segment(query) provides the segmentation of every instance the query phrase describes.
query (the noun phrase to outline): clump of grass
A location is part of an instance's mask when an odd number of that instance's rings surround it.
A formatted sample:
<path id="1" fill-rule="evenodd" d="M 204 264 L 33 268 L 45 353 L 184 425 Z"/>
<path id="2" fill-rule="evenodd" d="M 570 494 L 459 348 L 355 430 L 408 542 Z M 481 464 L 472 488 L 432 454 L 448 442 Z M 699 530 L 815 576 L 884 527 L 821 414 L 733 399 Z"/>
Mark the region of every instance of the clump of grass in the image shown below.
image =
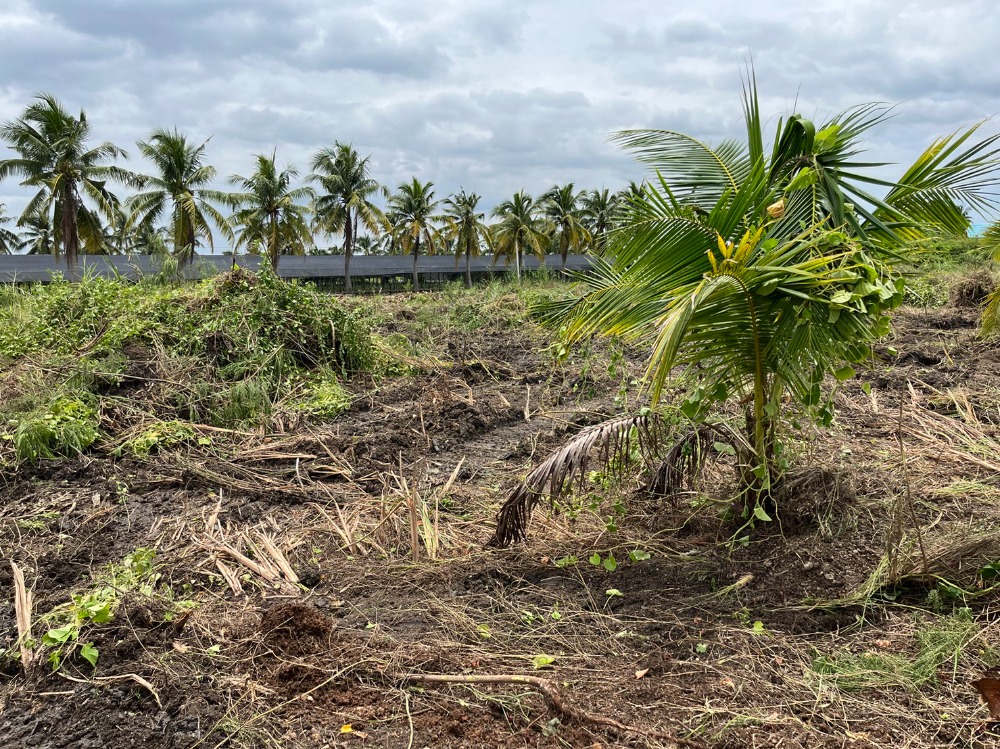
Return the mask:
<path id="1" fill-rule="evenodd" d="M 292 408 L 314 417 L 329 419 L 335 418 L 349 409 L 352 402 L 351 395 L 332 374 L 327 377 L 318 379 L 308 384 L 302 397 L 292 403 Z"/>
<path id="2" fill-rule="evenodd" d="M 195 431 L 190 425 L 176 420 L 172 420 L 164 422 L 157 422 L 143 430 L 135 437 L 124 445 L 136 456 L 147 456 L 162 449 L 171 448 L 184 444 L 195 442 L 197 438 Z"/>
<path id="3" fill-rule="evenodd" d="M 914 691 L 937 678 L 940 669 L 950 662 L 956 665 L 963 649 L 976 632 L 977 627 L 968 609 L 960 609 L 958 613 L 937 619 L 932 625 L 919 629 L 916 633 L 916 654 L 908 654 L 870 651 L 858 654 L 847 652 L 835 655 L 817 655 L 812 664 L 812 670 L 826 682 L 846 691 L 855 691 L 872 688 L 897 687 Z"/>

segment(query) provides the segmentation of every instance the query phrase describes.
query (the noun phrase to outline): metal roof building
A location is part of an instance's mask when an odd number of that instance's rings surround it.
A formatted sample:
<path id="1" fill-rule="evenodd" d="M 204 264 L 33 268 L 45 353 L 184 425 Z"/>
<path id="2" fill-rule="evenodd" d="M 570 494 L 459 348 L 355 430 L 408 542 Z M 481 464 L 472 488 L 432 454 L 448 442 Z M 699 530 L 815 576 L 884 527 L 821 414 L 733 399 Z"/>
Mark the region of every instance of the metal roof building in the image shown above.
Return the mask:
<path id="1" fill-rule="evenodd" d="M 371 256 L 357 255 L 352 257 L 351 270 L 352 283 L 360 290 L 396 290 L 404 288 L 412 277 L 413 261 L 411 256 Z M 65 262 L 51 255 L 0 255 L 0 283 L 46 283 L 69 276 Z M 82 256 L 79 260 L 76 276 L 120 277 L 133 281 L 160 274 L 163 260 L 150 256 Z M 342 255 L 322 256 L 281 256 L 277 273 L 281 278 L 313 280 L 325 287 L 335 289 L 343 283 L 344 259 Z M 464 258 L 456 262 L 455 256 L 421 256 L 417 262 L 421 284 L 430 287 L 464 277 Z M 186 278 L 205 278 L 230 269 L 235 262 L 241 267 L 256 271 L 266 259 L 256 256 L 212 256 L 200 255 L 183 271 Z M 471 271 L 474 279 L 514 273 L 514 266 L 505 259 L 478 257 L 471 260 Z M 532 255 L 522 259 L 525 272 L 537 272 L 541 267 L 557 273 L 562 262 L 558 255 L 549 255 L 543 264 Z M 568 259 L 567 270 L 584 270 L 590 267 L 590 257 L 572 254 Z"/>

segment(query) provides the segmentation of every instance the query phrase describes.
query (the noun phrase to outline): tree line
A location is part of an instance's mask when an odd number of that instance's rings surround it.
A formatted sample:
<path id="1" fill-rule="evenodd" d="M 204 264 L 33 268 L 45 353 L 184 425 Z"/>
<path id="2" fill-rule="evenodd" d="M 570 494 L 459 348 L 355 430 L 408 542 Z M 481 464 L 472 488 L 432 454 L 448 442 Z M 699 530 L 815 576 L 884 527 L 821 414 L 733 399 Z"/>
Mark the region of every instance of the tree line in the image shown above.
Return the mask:
<path id="1" fill-rule="evenodd" d="M 485 252 L 512 260 L 519 275 L 524 254 L 559 253 L 564 268 L 569 252 L 601 251 L 625 203 L 645 189 L 633 183 L 623 191 L 577 190 L 573 184 L 557 185 L 538 197 L 519 191 L 487 212 L 480 207 L 481 195 L 463 190 L 439 199 L 432 184 L 414 177 L 391 191 L 372 176 L 371 156 L 362 157 L 352 145 L 339 142 L 315 151 L 303 182 L 295 166 L 278 167 L 276 153 L 255 155 L 251 174 L 229 176 L 230 191 L 213 188 L 218 174 L 206 159 L 207 142 L 195 143 L 176 129 L 156 129 L 136 146 L 152 167 L 152 174 L 141 174 L 119 165 L 129 154 L 112 142 L 92 143 L 92 129 L 84 110 L 74 117 L 53 94 L 38 94 L 19 118 L 0 126 L 0 139 L 14 155 L 0 162 L 0 180 L 18 179 L 21 186 L 35 191 L 19 217 L 6 216 L 0 204 L 0 253 L 60 254 L 72 270 L 80 254 L 172 254 L 181 265 L 189 263 L 198 247 L 213 249 L 216 231 L 236 251 L 267 256 L 275 270 L 281 255 L 331 252 L 317 247 L 319 236 L 342 237 L 342 245 L 332 250 L 345 255 L 345 288 L 350 293 L 350 262 L 353 254 L 412 254 L 414 290 L 420 289 L 417 268 L 420 253 L 450 252 L 465 259 L 465 281 L 471 286 L 470 258 Z M 131 193 L 122 199 L 110 186 L 126 187 Z"/>

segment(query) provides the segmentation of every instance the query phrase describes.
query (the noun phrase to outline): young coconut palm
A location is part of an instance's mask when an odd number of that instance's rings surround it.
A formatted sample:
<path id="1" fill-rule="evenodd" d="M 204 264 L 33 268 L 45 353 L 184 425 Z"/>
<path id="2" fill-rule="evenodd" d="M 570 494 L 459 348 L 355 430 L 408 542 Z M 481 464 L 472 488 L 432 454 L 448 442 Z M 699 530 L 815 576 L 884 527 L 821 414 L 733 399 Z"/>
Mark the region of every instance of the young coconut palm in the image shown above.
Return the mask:
<path id="1" fill-rule="evenodd" d="M 299 174 L 292 165 L 278 172 L 273 152 L 271 157 L 256 155 L 256 170 L 248 177 L 234 175 L 229 178 L 229 183 L 241 188 L 242 192 L 230 194 L 226 201 L 235 207 L 241 207 L 229 220 L 240 231 L 235 247 L 259 247 L 268 258 L 273 272 L 277 272 L 279 259 L 282 254 L 303 255 L 313 243 L 308 220 L 309 208 L 300 202 L 314 199 L 313 191 L 307 187 L 291 188 L 291 182 Z"/>
<path id="2" fill-rule="evenodd" d="M 970 144 L 977 127 L 939 140 L 894 184 L 867 173 L 871 165 L 857 161 L 862 135 L 885 118 L 886 109 L 871 105 L 850 109 L 819 128 L 797 114 L 779 123 L 772 147 L 767 151 L 753 82 L 744 91 L 746 142 L 727 141 L 714 148 L 678 132 L 629 130 L 616 139 L 656 170 L 648 187 L 629 197 L 623 226 L 611 237 L 609 261 L 597 260 L 579 298 L 551 306 L 546 312 L 572 342 L 602 334 L 649 346 L 647 379 L 654 408 L 672 376 L 688 389 L 683 412 L 699 424 L 714 405 L 733 400 L 745 414 L 741 428 L 700 427 L 681 441 L 707 452 L 717 443 L 736 456 L 747 491 L 744 519 L 771 520 L 776 488 L 784 467 L 777 438 L 787 402 L 827 424 L 834 418 L 826 383 L 854 376 L 851 364 L 866 359 L 872 342 L 890 332 L 889 311 L 901 301 L 903 284 L 890 265 L 912 238 L 965 230 L 969 227 L 958 203 L 981 208 L 992 205 L 989 189 L 997 184 L 998 135 Z M 543 495 L 558 496 L 573 473 L 562 467 L 586 466 L 586 453 L 599 445 L 609 457 L 626 434 L 634 434 L 645 449 L 663 440 L 658 419 L 651 415 L 637 433 L 637 418 L 618 420 L 594 442 L 592 427 L 550 460 L 545 473 L 534 475 L 502 507 L 493 544 L 504 545 L 524 537 L 530 507 Z M 657 473 L 667 489 L 678 486 L 681 464 L 692 452 L 674 450 Z M 883 185 L 889 191 L 882 200 L 865 191 L 865 184 Z"/>
<path id="3" fill-rule="evenodd" d="M 101 251 L 103 232 L 99 214 L 110 219 L 118 208 L 118 199 L 106 188 L 109 180 L 133 187 L 141 186 L 141 178 L 125 169 L 108 163 L 118 158 L 127 158 L 127 153 L 108 141 L 92 148 L 88 143 L 91 127 L 83 110 L 78 117 L 72 116 L 55 97 L 49 94 L 40 94 L 19 119 L 0 126 L 0 137 L 18 156 L 0 162 L 0 181 L 12 176 L 22 177 L 21 185 L 39 189 L 25 207 L 19 220 L 21 226 L 38 214 L 46 214 L 54 228 L 53 248 L 57 253 L 61 248 L 69 269 L 74 271 L 83 240 L 91 252 Z M 87 206 L 87 201 L 96 207 L 96 212 Z"/>

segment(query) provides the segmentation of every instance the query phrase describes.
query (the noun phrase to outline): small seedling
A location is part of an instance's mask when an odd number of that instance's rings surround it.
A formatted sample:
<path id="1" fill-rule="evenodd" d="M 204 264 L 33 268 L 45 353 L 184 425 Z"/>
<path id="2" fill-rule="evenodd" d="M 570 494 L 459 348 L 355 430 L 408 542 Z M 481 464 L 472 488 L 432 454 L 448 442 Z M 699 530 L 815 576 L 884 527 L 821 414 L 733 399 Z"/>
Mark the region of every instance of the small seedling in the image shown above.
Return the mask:
<path id="1" fill-rule="evenodd" d="M 617 561 L 612 551 L 604 558 L 600 553 L 595 552 L 588 560 L 591 565 L 596 566 L 601 566 L 610 573 L 617 569 Z"/>

